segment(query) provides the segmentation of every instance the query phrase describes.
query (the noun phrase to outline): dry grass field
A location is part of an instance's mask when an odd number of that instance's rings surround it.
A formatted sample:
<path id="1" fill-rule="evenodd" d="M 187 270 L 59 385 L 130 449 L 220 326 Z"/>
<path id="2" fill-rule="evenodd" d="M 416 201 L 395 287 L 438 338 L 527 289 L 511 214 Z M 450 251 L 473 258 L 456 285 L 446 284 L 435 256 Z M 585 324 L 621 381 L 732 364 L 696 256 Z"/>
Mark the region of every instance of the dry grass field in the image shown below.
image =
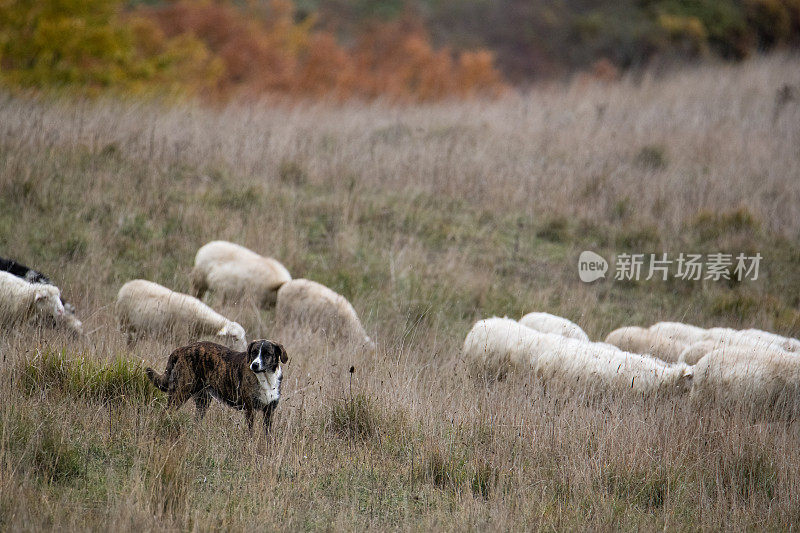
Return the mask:
<path id="1" fill-rule="evenodd" d="M 3 530 L 376 530 L 785 529 L 800 520 L 800 426 L 795 422 L 763 422 L 738 415 L 736 408 L 695 411 L 682 400 L 594 399 L 548 395 L 530 374 L 517 373 L 500 382 L 471 378 L 459 353 L 464 337 L 475 319 L 544 310 L 573 319 L 597 340 L 616 327 L 676 319 L 705 326 L 757 327 L 796 337 L 800 331 L 800 101 L 777 99 L 782 86 L 800 86 L 800 58 L 775 55 L 734 66 L 704 66 L 659 77 L 644 74 L 610 85 L 582 81 L 538 88 L 500 100 L 399 107 L 380 104 L 203 107 L 189 104 L 0 95 L 0 252 L 49 274 L 76 307 L 89 335 L 82 340 L 57 331 L 24 327 L 0 332 L 0 525 Z M 176 413 L 164 412 L 164 399 L 144 378 L 143 363 L 161 369 L 175 344 L 146 340 L 129 349 L 113 320 L 113 299 L 122 283 L 137 276 L 188 292 L 194 252 L 212 239 L 229 239 L 281 260 L 295 276 L 321 281 L 350 299 L 379 348 L 373 355 L 289 328 L 274 328 L 274 313 L 244 305 L 220 310 L 244 325 L 250 338 L 268 337 L 284 343 L 290 353 L 273 437 L 247 435 L 242 414 L 214 404 L 205 420 L 195 421 L 191 404 Z M 624 252 L 761 252 L 759 281 L 731 282 L 646 281 L 580 283 L 576 257 L 587 248 L 608 257 Z"/>

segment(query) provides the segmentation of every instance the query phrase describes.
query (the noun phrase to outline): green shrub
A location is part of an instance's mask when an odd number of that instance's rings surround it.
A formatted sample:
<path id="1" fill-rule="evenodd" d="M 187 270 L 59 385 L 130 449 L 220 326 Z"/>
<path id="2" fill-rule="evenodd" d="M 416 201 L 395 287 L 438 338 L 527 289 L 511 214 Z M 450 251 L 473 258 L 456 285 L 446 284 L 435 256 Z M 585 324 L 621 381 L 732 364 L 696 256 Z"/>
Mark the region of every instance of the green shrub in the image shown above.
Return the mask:
<path id="1" fill-rule="evenodd" d="M 756 233 L 759 229 L 761 225 L 759 220 L 745 207 L 741 207 L 731 210 L 719 213 L 708 210 L 703 210 L 697 213 L 690 223 L 690 227 L 696 232 L 698 239 L 705 242 L 714 241 L 726 235 L 741 233 Z"/>
<path id="2" fill-rule="evenodd" d="M 663 147 L 655 145 L 649 145 L 641 148 L 635 158 L 635 163 L 642 168 L 649 170 L 661 170 L 667 167 L 668 163 L 665 149 Z"/>
<path id="3" fill-rule="evenodd" d="M 279 163 L 278 174 L 279 180 L 283 183 L 295 185 L 302 185 L 308 181 L 308 174 L 301 164 L 293 160 L 284 160 Z"/>
<path id="4" fill-rule="evenodd" d="M 656 250 L 660 241 L 660 236 L 657 228 L 647 225 L 635 224 L 631 224 L 620 229 L 615 238 L 615 243 L 617 247 L 627 250 L 642 253 Z"/>
<path id="5" fill-rule="evenodd" d="M 568 220 L 562 216 L 557 216 L 546 221 L 541 228 L 537 231 L 536 236 L 547 241 L 557 243 L 563 243 L 569 241 L 569 227 Z"/>

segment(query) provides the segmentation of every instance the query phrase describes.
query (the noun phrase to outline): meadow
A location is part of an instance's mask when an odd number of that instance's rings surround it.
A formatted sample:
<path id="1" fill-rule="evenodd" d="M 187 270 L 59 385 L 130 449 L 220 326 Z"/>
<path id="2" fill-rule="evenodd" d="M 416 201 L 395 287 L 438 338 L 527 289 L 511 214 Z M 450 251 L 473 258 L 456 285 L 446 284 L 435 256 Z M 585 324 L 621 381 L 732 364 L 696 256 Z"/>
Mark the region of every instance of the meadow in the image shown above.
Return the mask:
<path id="1" fill-rule="evenodd" d="M 800 57 L 777 54 L 737 64 L 692 66 L 670 73 L 631 73 L 618 82 L 603 83 L 580 77 L 495 99 L 408 105 L 380 102 L 206 105 L 189 102 L 0 93 L 0 253 L 47 273 L 77 309 L 88 336 L 24 327 L 0 332 L 0 524 L 3 530 L 358 530 L 785 529 L 800 520 L 800 429 L 796 423 L 754 421 L 729 407 L 696 411 L 680 399 L 658 401 L 553 396 L 530 374 L 518 372 L 501 381 L 472 377 L 459 352 L 465 335 L 476 319 L 543 310 L 575 320 L 595 340 L 620 326 L 677 320 L 704 326 L 756 327 L 796 337 L 800 328 L 800 102 L 788 96 L 800 86 Z M 278 339 L 290 353 L 273 436 L 247 435 L 242 414 L 214 404 L 205 420 L 196 422 L 190 404 L 173 414 L 143 375 L 144 364 L 162 369 L 173 344 L 147 340 L 128 348 L 112 317 L 114 296 L 123 282 L 139 276 L 188 293 L 194 252 L 210 239 L 228 239 L 280 260 L 293 273 L 328 285 L 351 300 L 379 349 L 375 355 L 289 327 L 274 328 L 274 313 L 245 304 L 218 308 L 247 329 L 249 337 Z M 762 253 L 758 281 L 579 281 L 576 258 L 585 249 L 608 257 L 625 252 Z"/>

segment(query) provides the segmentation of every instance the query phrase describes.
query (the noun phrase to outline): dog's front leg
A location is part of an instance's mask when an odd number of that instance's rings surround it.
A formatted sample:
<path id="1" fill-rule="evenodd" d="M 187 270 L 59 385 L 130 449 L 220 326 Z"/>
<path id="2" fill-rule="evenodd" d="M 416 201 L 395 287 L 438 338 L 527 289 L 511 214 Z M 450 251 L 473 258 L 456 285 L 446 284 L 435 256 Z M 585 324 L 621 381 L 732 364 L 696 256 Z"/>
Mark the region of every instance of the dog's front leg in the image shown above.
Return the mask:
<path id="1" fill-rule="evenodd" d="M 277 402 L 273 401 L 268 404 L 264 409 L 263 413 L 264 419 L 264 425 L 266 434 L 269 435 L 271 432 L 273 414 L 277 406 Z"/>
<path id="2" fill-rule="evenodd" d="M 245 408 L 244 412 L 249 432 L 252 434 L 253 430 L 254 418 L 254 412 L 252 408 Z"/>

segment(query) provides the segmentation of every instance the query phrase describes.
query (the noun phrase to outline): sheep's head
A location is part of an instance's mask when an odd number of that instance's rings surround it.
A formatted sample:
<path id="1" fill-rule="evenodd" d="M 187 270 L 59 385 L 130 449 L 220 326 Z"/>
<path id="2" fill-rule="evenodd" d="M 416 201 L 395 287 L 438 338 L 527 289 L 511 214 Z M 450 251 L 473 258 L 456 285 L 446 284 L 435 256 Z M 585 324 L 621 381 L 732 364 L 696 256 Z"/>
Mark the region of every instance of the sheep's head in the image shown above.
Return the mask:
<path id="1" fill-rule="evenodd" d="M 237 322 L 229 321 L 217 332 L 217 336 L 229 341 L 230 341 L 236 350 L 244 351 L 247 345 L 246 340 L 246 334 L 244 328 L 239 324 Z"/>
<path id="2" fill-rule="evenodd" d="M 683 363 L 677 363 L 677 374 L 674 381 L 674 385 L 673 389 L 676 394 L 684 394 L 689 393 L 692 387 L 694 371 L 693 367 L 687 365 Z"/>
<path id="3" fill-rule="evenodd" d="M 38 313 L 44 316 L 50 316 L 54 318 L 59 319 L 63 317 L 65 313 L 64 307 L 60 299 L 60 291 L 57 287 L 50 285 L 41 285 L 36 287 L 34 294 L 34 304 Z"/>
<path id="4" fill-rule="evenodd" d="M 375 342 L 368 336 L 366 336 L 362 344 L 363 348 L 369 353 L 373 354 L 377 351 L 377 346 Z"/>

